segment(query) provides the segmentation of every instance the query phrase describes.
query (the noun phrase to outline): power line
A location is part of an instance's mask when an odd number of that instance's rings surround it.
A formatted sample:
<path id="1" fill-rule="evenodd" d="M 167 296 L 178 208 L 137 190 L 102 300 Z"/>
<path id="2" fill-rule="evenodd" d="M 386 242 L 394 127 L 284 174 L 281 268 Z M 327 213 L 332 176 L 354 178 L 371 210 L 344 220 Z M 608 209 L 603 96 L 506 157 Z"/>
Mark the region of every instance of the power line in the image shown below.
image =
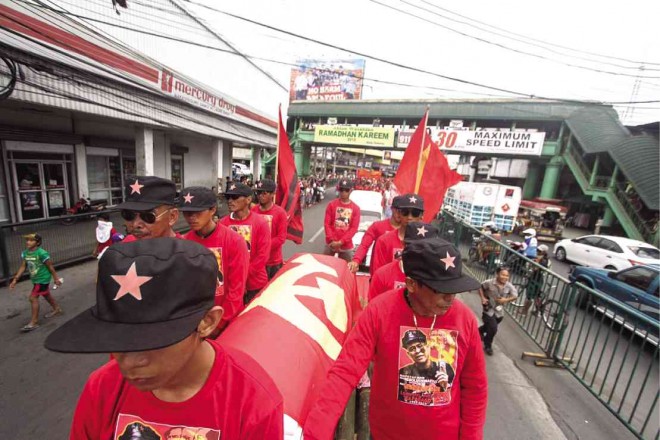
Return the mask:
<path id="1" fill-rule="evenodd" d="M 600 54 L 593 52 L 585 51 L 553 43 L 547 42 L 525 35 L 513 32 L 475 19 L 455 12 L 443 7 L 437 5 L 425 0 L 419 0 L 422 2 L 435 8 L 475 22 L 476 23 L 490 27 L 528 40 L 580 53 L 614 60 L 622 61 L 634 64 L 660 65 L 660 63 L 655 63 L 644 61 L 637 61 L 608 55 Z"/>
<path id="2" fill-rule="evenodd" d="M 512 52 L 537 58 L 571 67 L 589 71 L 611 75 L 620 76 L 633 77 L 637 78 L 639 75 L 616 72 L 559 61 L 542 55 L 513 48 L 500 43 L 495 42 L 463 32 L 409 12 L 381 2 L 377 0 L 367 0 L 370 2 L 409 16 L 433 25 L 450 31 L 465 37 Z M 643 78 L 654 79 L 659 79 L 660 77 L 654 76 L 643 76 Z M 429 13 L 428 9 L 421 8 Z"/>
<path id="3" fill-rule="evenodd" d="M 474 86 L 490 89 L 520 96 L 582 104 L 594 104 L 594 102 L 573 99 L 549 98 L 531 95 L 527 95 L 522 93 L 492 87 L 460 79 L 450 77 L 403 65 L 367 55 L 354 52 L 359 55 L 379 61 L 392 64 L 406 69 L 428 74 Z M 233 55 L 238 55 L 234 52 L 220 48 L 164 35 L 90 18 L 76 14 L 63 12 L 46 6 L 31 4 L 34 6 L 46 9 L 61 15 L 69 15 L 86 20 L 90 20 L 111 26 L 116 27 L 152 36 L 166 39 L 226 53 Z M 330 44 L 321 42 L 264 24 L 229 13 L 186 0 L 189 3 L 196 4 L 221 13 L 264 27 L 299 38 L 310 40 L 318 44 L 324 45 L 349 52 L 350 50 L 341 48 Z M 432 89 L 446 91 L 455 91 L 457 90 L 445 89 L 429 86 L 421 86 L 363 77 L 363 79 L 387 84 L 410 87 L 414 87 Z M 289 63 L 271 59 L 256 57 L 250 57 L 255 59 L 294 66 L 298 66 L 297 64 Z M 637 102 L 618 102 L 617 104 L 637 104 Z M 641 101 L 638 103 L 651 103 L 659 101 Z M 601 102 L 604 104 L 615 104 L 614 102 Z M 477 92 L 465 92 L 463 93 L 482 94 Z M 29 3 L 24 0 L 14 0 L 22 2 Z M 489 96 L 498 96 L 494 95 L 483 94 Z"/>

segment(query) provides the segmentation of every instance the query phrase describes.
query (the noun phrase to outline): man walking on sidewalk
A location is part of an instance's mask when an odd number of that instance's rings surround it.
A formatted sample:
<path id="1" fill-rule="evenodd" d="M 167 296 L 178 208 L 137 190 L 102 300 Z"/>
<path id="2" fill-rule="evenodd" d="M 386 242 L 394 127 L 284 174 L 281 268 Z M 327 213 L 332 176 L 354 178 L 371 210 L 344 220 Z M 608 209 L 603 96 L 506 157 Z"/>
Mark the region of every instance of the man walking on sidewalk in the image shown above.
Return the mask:
<path id="1" fill-rule="evenodd" d="M 498 267 L 496 271 L 496 277 L 485 281 L 480 285 L 479 292 L 483 307 L 483 311 L 482 315 L 483 325 L 479 327 L 479 332 L 484 344 L 484 349 L 487 355 L 493 355 L 492 343 L 497 332 L 499 323 L 503 320 L 504 314 L 503 305 L 517 299 L 518 295 L 516 287 L 508 281 L 510 276 L 508 268 L 504 267 Z"/>

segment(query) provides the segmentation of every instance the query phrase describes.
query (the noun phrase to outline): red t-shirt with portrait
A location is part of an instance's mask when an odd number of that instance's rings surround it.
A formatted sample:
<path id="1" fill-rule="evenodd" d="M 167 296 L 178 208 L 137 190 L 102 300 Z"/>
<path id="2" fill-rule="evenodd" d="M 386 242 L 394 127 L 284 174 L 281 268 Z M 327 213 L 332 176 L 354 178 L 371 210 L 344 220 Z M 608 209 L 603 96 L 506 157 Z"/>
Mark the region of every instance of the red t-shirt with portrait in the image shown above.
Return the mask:
<path id="1" fill-rule="evenodd" d="M 234 219 L 231 214 L 222 218 L 220 222 L 239 234 L 246 242 L 250 256 L 250 261 L 246 286 L 248 291 L 259 290 L 267 284 L 268 280 L 266 269 L 266 265 L 270 254 L 271 238 L 270 231 L 267 220 L 261 216 L 250 211 L 247 217 L 240 220 Z"/>
<path id="2" fill-rule="evenodd" d="M 287 234 L 288 219 L 286 211 L 281 207 L 273 203 L 273 206 L 268 210 L 262 210 L 258 204 L 252 208 L 252 212 L 256 213 L 264 217 L 267 221 L 269 225 L 271 233 L 271 241 L 270 254 L 266 266 L 272 266 L 277 265 L 283 262 L 282 248 L 286 240 Z"/>
<path id="3" fill-rule="evenodd" d="M 347 203 L 342 202 L 341 199 L 334 199 L 326 207 L 324 222 L 324 228 L 326 236 L 326 245 L 333 241 L 341 241 L 341 250 L 349 250 L 353 249 L 353 236 L 357 233 L 360 222 L 360 209 L 358 205 L 351 201 Z"/>
<path id="4" fill-rule="evenodd" d="M 393 230 L 384 234 L 376 240 L 373 251 L 372 266 L 373 274 L 381 267 L 393 261 L 397 258 L 397 255 L 401 253 L 403 249 L 403 244 L 399 236 L 398 230 Z"/>
<path id="5" fill-rule="evenodd" d="M 221 224 L 217 224 L 213 232 L 208 237 L 202 237 L 192 230 L 187 233 L 184 238 L 198 243 L 206 247 L 213 252 L 216 257 L 219 269 L 218 278 L 218 287 L 216 291 L 215 304 L 223 307 L 224 313 L 219 327 L 223 328 L 237 316 L 244 309 L 243 297 L 245 292 L 249 265 L 249 253 L 244 239 L 235 232 Z"/>
<path id="6" fill-rule="evenodd" d="M 266 372 L 251 358 L 243 353 L 208 339 L 215 352 L 214 364 L 205 383 L 197 393 L 186 401 L 174 403 L 160 400 L 150 391 L 140 391 L 123 378 L 116 361 L 112 360 L 91 374 L 79 399 L 74 416 L 69 440 L 96 440 L 100 439 L 127 440 L 138 438 L 203 438 L 207 440 L 246 439 L 283 439 L 283 402 L 281 394 Z"/>
<path id="7" fill-rule="evenodd" d="M 402 268 L 402 261 L 398 259 L 387 264 L 381 267 L 373 274 L 369 287 L 368 296 L 368 300 L 371 301 L 379 295 L 389 290 L 398 289 L 405 287 L 405 275 Z"/>

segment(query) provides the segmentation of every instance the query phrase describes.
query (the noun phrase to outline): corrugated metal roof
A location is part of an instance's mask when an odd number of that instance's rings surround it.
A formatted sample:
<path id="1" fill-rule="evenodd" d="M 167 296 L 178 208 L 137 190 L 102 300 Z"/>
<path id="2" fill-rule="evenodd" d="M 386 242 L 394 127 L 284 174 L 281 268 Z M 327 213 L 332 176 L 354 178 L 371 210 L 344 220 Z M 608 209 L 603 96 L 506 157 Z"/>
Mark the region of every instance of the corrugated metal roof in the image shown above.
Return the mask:
<path id="1" fill-rule="evenodd" d="M 598 106 L 591 106 L 581 108 L 573 113 L 566 119 L 566 123 L 584 151 L 587 153 L 594 153 L 605 152 L 610 150 L 628 139 L 629 135 L 629 131 L 620 123 L 616 112 L 612 107 Z"/>
<path id="2" fill-rule="evenodd" d="M 305 101 L 292 102 L 288 109 L 288 117 L 351 117 L 356 118 L 363 117 L 402 118 L 411 123 L 421 118 L 428 105 L 430 119 L 445 119 L 449 118 L 466 119 L 498 119 L 521 120 L 563 120 L 585 105 L 554 101 L 540 100 L 536 99 L 520 100 L 497 99 L 497 100 L 376 100 L 311 102 Z"/>
<path id="3" fill-rule="evenodd" d="M 609 153 L 625 175 L 633 184 L 636 190 L 648 208 L 654 210 L 660 209 L 660 147 L 658 138 L 647 135 L 630 137 L 620 144 L 612 148 Z"/>

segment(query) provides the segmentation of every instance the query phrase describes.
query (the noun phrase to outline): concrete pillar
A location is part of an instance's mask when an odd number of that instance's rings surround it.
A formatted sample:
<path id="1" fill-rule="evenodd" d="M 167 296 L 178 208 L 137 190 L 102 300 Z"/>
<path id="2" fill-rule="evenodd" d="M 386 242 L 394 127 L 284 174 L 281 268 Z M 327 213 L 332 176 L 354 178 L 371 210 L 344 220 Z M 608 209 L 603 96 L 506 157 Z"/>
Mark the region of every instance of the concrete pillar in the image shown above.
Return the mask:
<path id="1" fill-rule="evenodd" d="M 528 166 L 528 172 L 523 186 L 522 193 L 522 198 L 527 200 L 531 199 L 535 197 L 538 186 L 537 184 L 539 180 L 540 170 L 540 164 L 530 162 Z"/>
<path id="2" fill-rule="evenodd" d="M 136 171 L 138 175 L 149 176 L 155 175 L 154 174 L 153 129 L 146 127 L 138 127 L 136 130 L 135 142 L 136 154 Z"/>
<path id="3" fill-rule="evenodd" d="M 595 185 L 597 176 L 599 171 L 599 165 L 600 157 L 601 156 L 597 155 L 596 156 L 592 169 L 591 175 L 589 179 L 589 186 L 592 187 Z"/>
<path id="4" fill-rule="evenodd" d="M 311 159 L 311 146 L 306 146 L 308 147 L 304 147 L 302 153 L 303 157 L 303 161 L 302 174 L 305 176 L 309 176 L 311 173 L 310 165 Z"/>
<path id="5" fill-rule="evenodd" d="M 542 198 L 555 198 L 557 192 L 562 166 L 562 161 L 560 156 L 554 156 L 546 166 L 540 196 Z"/>
<path id="6" fill-rule="evenodd" d="M 211 181 L 219 183 L 213 185 L 217 187 L 218 185 L 222 186 L 224 183 L 224 178 L 222 173 L 223 165 L 223 141 L 219 139 L 211 139 Z"/>
<path id="7" fill-rule="evenodd" d="M 252 153 L 251 168 L 253 176 L 254 183 L 262 178 L 262 160 L 261 153 L 263 148 L 255 146 L 252 149 Z"/>
<path id="8" fill-rule="evenodd" d="M 605 227 L 611 227 L 615 218 L 614 212 L 613 211 L 608 204 L 606 204 L 602 220 L 602 226 Z"/>
<path id="9" fill-rule="evenodd" d="M 616 188 L 618 175 L 619 170 L 618 165 L 615 164 L 613 172 L 610 180 L 609 187 L 612 189 Z"/>
<path id="10" fill-rule="evenodd" d="M 89 190 L 87 168 L 86 163 L 86 146 L 83 144 L 75 144 L 75 156 L 77 175 L 77 183 L 78 197 L 89 197 Z M 74 200 L 71 204 L 73 205 L 75 202 Z"/>
<path id="11" fill-rule="evenodd" d="M 294 161 L 299 175 L 304 175 L 303 170 L 304 159 L 303 156 L 304 152 L 303 151 L 303 146 L 299 142 L 295 142 L 293 147 L 294 151 Z"/>
<path id="12" fill-rule="evenodd" d="M 165 133 L 163 137 L 164 149 L 164 158 L 165 178 L 172 180 L 172 150 L 171 152 L 172 145 L 171 138 Z M 184 186 L 186 186 L 185 183 L 186 175 L 184 171 Z M 185 168 L 185 161 L 184 166 Z"/>

